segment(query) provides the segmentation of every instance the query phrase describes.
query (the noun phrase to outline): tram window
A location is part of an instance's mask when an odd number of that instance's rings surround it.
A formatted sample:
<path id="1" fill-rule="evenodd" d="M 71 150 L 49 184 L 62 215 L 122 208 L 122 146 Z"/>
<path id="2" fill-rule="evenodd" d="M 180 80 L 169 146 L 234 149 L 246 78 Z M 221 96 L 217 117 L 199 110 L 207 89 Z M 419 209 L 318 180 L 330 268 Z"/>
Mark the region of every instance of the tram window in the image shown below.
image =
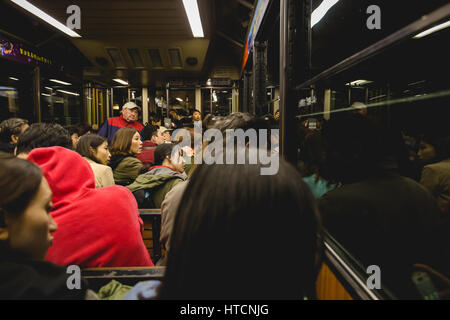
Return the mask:
<path id="1" fill-rule="evenodd" d="M 50 74 L 42 76 L 40 81 L 41 85 L 41 106 L 42 122 L 54 122 L 63 125 L 71 125 L 81 123 L 83 118 L 81 104 L 81 86 L 73 81 L 69 82 L 58 79 Z"/>
<path id="2" fill-rule="evenodd" d="M 303 170 L 311 164 L 307 152 L 311 150 L 309 135 L 315 132 L 321 133 L 314 146 L 323 148 L 326 157 L 313 157 L 318 168 L 315 173 L 331 187 L 319 199 L 325 227 L 336 240 L 366 268 L 371 265 L 378 265 L 381 269 L 381 282 L 398 298 L 421 298 L 412 280 L 412 265 L 419 263 L 425 264 L 448 277 L 450 273 L 450 249 L 448 240 L 450 215 L 449 209 L 450 189 L 450 122 L 450 86 L 448 80 L 448 50 L 445 44 L 450 33 L 448 29 L 421 39 L 409 39 L 351 68 L 325 79 L 321 79 L 312 86 L 298 91 L 298 121 L 307 131 L 300 143 L 299 168 Z M 438 167 L 443 169 L 436 173 L 432 181 L 424 173 Z M 420 154 L 420 148 L 433 148 L 430 158 Z M 443 285 L 438 282 L 433 283 L 441 290 Z"/>
<path id="3" fill-rule="evenodd" d="M 337 1 L 320 20 L 312 28 L 312 62 L 313 74 L 317 74 L 324 70 L 386 37 L 420 18 L 422 15 L 430 13 L 442 6 L 446 5 L 449 1 L 443 0 L 419 1 L 398 0 L 394 1 L 388 0 L 380 0 L 376 1 L 368 0 L 346 0 L 344 1 Z M 369 29 L 367 26 L 367 21 L 371 15 L 367 13 L 367 8 L 372 5 L 377 5 L 380 9 L 380 29 Z M 312 12 L 325 2 L 324 0 L 313 0 L 312 5 Z"/>

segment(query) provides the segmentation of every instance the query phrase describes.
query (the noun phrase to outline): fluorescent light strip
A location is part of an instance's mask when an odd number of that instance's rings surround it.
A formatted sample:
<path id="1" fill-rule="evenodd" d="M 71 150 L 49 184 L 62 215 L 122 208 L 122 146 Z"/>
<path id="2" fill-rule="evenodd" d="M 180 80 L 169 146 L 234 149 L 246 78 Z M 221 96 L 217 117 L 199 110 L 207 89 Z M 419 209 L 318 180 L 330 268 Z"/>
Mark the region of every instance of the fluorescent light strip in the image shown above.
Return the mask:
<path id="1" fill-rule="evenodd" d="M 45 96 L 51 97 L 50 96 L 52 95 L 43 93 L 40 95 Z"/>
<path id="2" fill-rule="evenodd" d="M 446 21 L 448 22 L 443 23 L 431 28 L 420 33 L 413 37 L 413 38 L 418 39 L 426 36 L 430 34 L 446 28 L 449 27 L 450 27 L 450 21 Z"/>
<path id="3" fill-rule="evenodd" d="M 119 79 L 113 79 L 113 81 L 115 81 L 121 84 L 125 85 L 129 85 L 129 83 L 123 80 Z"/>
<path id="4" fill-rule="evenodd" d="M 319 6 L 319 7 L 314 10 L 311 15 L 311 28 L 321 20 L 332 6 L 333 6 L 340 0 L 324 0 Z"/>
<path id="5" fill-rule="evenodd" d="M 18 5 L 29 12 L 43 20 L 59 30 L 72 37 L 81 37 L 80 35 L 69 28 L 52 17 L 35 6 L 27 1 L 23 0 L 10 0 L 14 3 Z"/>
<path id="6" fill-rule="evenodd" d="M 80 95 L 77 93 L 72 92 L 63 90 L 56 90 L 59 92 L 71 95 L 78 96 Z"/>
<path id="7" fill-rule="evenodd" d="M 43 87 L 48 90 L 53 91 L 53 88 L 49 87 Z"/>
<path id="8" fill-rule="evenodd" d="M 15 81 L 19 81 L 19 79 L 14 77 L 10 77 L 8 78 Z"/>
<path id="9" fill-rule="evenodd" d="M 181 102 L 184 100 L 180 98 L 177 98 L 175 99 Z"/>
<path id="10" fill-rule="evenodd" d="M 183 0 L 183 4 L 187 15 L 192 32 L 194 37 L 204 37 L 204 35 L 198 7 L 197 0 Z"/>
<path id="11" fill-rule="evenodd" d="M 55 79 L 50 79 L 48 80 L 56 83 L 65 85 L 69 86 L 73 84 L 69 83 L 59 80 Z"/>

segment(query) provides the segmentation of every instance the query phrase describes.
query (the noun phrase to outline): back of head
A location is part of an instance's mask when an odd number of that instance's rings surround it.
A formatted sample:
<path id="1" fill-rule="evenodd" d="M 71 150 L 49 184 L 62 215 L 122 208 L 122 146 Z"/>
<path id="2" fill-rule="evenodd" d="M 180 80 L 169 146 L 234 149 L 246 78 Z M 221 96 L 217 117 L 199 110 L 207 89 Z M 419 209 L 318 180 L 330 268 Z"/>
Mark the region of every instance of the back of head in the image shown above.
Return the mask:
<path id="1" fill-rule="evenodd" d="M 201 165 L 194 173 L 185 191 L 178 210 L 171 239 L 167 270 L 159 296 L 164 299 L 299 299 L 306 295 L 313 295 L 315 279 L 315 260 L 318 247 L 317 234 L 319 230 L 320 221 L 313 196 L 295 169 L 285 161 L 281 161 L 278 174 L 269 176 L 260 175 L 260 165 Z M 281 262 L 279 272 L 274 273 L 273 260 Z"/>
<path id="2" fill-rule="evenodd" d="M 138 131 L 134 128 L 129 127 L 125 127 L 120 129 L 119 129 L 114 136 L 112 141 L 111 143 L 111 147 L 110 149 L 111 155 L 123 154 L 124 155 L 129 153 L 133 137 Z"/>
<path id="3" fill-rule="evenodd" d="M 57 146 L 63 147 L 68 149 L 72 149 L 72 140 L 70 136 L 68 131 L 58 124 L 50 123 L 34 123 L 21 135 L 18 141 L 17 146 L 17 154 L 24 153 L 28 153 L 32 150 L 36 148 L 48 147 Z"/>
<path id="4" fill-rule="evenodd" d="M 166 157 L 171 157 L 171 155 L 172 151 L 175 146 L 174 144 L 170 143 L 164 143 L 162 144 L 157 146 L 154 151 L 154 165 L 162 165 L 163 162 Z"/>
<path id="5" fill-rule="evenodd" d="M 41 169 L 53 193 L 52 201 L 55 208 L 72 203 L 88 191 L 95 189 L 95 181 L 93 172 L 88 162 L 83 159 L 79 154 L 66 148 L 56 147 L 50 147 L 46 148 L 38 148 L 31 151 L 28 156 L 27 160 L 36 163 Z"/>
<path id="6" fill-rule="evenodd" d="M 21 134 L 22 130 L 22 126 L 28 124 L 28 121 L 24 119 L 18 118 L 11 118 L 6 120 L 5 120 L 0 123 L 0 142 L 6 143 L 10 143 L 11 139 L 11 136 L 14 135 L 18 136 Z"/>
<path id="7" fill-rule="evenodd" d="M 142 135 L 144 141 L 151 140 L 152 136 L 157 135 L 157 131 L 159 128 L 159 127 L 150 123 L 147 123 L 141 131 L 141 135 Z"/>
<path id="8" fill-rule="evenodd" d="M 375 173 L 376 166 L 383 155 L 381 149 L 381 137 L 378 131 L 368 118 L 358 114 L 347 114 L 330 120 L 323 125 L 323 135 L 326 151 L 326 167 L 328 168 L 329 176 L 325 177 L 328 181 L 349 183 L 362 180 Z"/>

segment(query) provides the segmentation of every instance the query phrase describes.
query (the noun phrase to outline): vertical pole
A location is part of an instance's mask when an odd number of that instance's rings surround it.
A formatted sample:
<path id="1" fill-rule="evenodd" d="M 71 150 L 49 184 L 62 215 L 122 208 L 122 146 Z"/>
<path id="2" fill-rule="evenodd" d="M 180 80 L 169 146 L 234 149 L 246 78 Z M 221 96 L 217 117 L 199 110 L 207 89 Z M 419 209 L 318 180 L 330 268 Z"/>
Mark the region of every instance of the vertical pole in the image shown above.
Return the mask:
<path id="1" fill-rule="evenodd" d="M 36 100 L 36 106 L 37 118 L 38 122 L 42 122 L 42 118 L 41 101 L 41 94 L 40 75 L 40 67 L 38 66 L 34 69 L 35 83 L 35 90 L 37 102 Z"/>
<path id="2" fill-rule="evenodd" d="M 266 43 L 262 42 L 255 42 L 253 49 L 253 100 L 251 113 L 258 116 L 263 115 L 266 103 L 266 88 L 267 66 L 267 47 Z"/>
<path id="3" fill-rule="evenodd" d="M 148 89 L 147 87 L 143 87 L 142 90 L 142 114 L 143 120 L 142 120 L 144 124 L 148 122 L 149 117 L 148 108 Z"/>
<path id="4" fill-rule="evenodd" d="M 195 90 L 195 108 L 201 112 L 202 113 L 202 101 L 201 89 L 200 87 L 196 87 Z"/>

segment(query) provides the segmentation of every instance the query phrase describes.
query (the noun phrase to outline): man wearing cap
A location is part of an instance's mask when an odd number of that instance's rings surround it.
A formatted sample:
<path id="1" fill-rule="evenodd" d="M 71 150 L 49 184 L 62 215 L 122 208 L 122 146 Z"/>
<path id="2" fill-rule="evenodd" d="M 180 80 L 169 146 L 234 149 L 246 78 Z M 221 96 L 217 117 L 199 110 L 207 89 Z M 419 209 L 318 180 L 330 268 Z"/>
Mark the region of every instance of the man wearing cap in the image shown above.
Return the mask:
<path id="1" fill-rule="evenodd" d="M 164 143 L 172 143 L 172 141 L 171 134 L 173 130 L 171 129 L 167 129 L 167 128 L 162 126 L 161 128 L 160 126 L 160 131 L 164 139 Z"/>
<path id="2" fill-rule="evenodd" d="M 128 102 L 123 105 L 120 117 L 113 117 L 108 119 L 99 130 L 98 134 L 107 138 L 110 143 L 114 135 L 120 128 L 127 127 L 131 127 L 137 129 L 140 133 L 144 126 L 138 122 L 138 113 L 142 109 L 133 102 Z"/>

